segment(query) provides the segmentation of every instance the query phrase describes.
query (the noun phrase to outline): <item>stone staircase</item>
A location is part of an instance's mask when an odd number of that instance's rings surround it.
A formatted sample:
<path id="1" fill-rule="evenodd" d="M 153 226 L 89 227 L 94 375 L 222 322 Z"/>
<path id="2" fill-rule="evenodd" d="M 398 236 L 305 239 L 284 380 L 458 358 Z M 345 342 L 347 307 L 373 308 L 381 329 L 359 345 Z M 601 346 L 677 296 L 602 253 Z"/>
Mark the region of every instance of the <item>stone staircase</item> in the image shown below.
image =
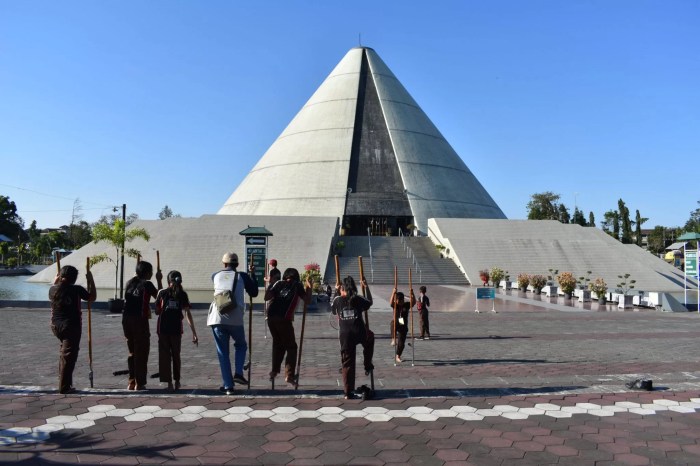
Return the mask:
<path id="1" fill-rule="evenodd" d="M 369 284 L 389 285 L 394 283 L 394 267 L 397 267 L 399 284 L 408 284 L 408 271 L 411 267 L 414 288 L 422 284 L 429 285 L 469 285 L 467 279 L 451 259 L 442 258 L 430 239 L 426 237 L 387 237 L 375 236 L 371 237 L 372 260 L 370 260 L 370 245 L 368 236 L 344 236 L 340 238 L 345 242 L 345 247 L 339 260 L 341 278 L 350 275 L 359 280 L 359 267 L 358 256 L 362 256 L 365 276 Z M 325 280 L 332 285 L 335 283 L 335 275 L 334 256 L 330 255 L 326 268 Z"/>

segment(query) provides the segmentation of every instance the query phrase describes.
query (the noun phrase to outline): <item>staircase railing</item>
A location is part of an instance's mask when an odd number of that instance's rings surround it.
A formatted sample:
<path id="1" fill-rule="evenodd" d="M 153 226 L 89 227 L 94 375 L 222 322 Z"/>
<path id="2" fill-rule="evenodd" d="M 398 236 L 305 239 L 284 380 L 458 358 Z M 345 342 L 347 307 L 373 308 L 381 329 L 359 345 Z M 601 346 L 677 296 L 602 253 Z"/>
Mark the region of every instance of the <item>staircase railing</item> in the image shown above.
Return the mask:
<path id="1" fill-rule="evenodd" d="M 374 283 L 374 279 L 373 258 L 372 250 L 371 237 L 371 232 L 370 227 L 367 228 L 369 247 L 370 262 L 371 274 L 371 282 Z"/>

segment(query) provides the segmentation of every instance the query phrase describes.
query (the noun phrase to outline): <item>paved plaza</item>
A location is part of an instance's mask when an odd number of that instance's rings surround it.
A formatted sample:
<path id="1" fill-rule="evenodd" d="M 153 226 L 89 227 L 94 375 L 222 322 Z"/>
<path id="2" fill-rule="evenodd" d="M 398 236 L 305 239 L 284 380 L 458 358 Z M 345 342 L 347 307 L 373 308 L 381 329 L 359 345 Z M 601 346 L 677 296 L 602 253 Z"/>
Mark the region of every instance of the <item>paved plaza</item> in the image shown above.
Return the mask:
<path id="1" fill-rule="evenodd" d="M 404 350 L 404 363 L 395 367 L 389 337 L 388 287 L 373 287 L 376 303 L 370 314 L 370 325 L 376 334 L 375 368 L 376 398 L 368 401 L 342 399 L 339 345 L 324 303 L 307 314 L 299 390 L 294 390 L 280 380 L 274 391 L 269 384 L 271 346 L 260 311 L 254 311 L 251 391 L 239 386 L 232 397 L 218 393 L 221 382 L 213 337 L 205 325 L 206 310 L 193 310 L 200 346 L 190 344 L 188 328 L 183 339 L 183 388 L 170 395 L 156 379 L 149 379 L 148 392 L 127 392 L 126 376 L 112 374 L 126 369 L 126 348 L 121 331 L 121 317 L 100 310 L 93 313 L 94 388 L 89 387 L 86 330 L 74 379 L 79 392 L 66 396 L 56 393 L 57 341 L 48 328 L 48 309 L 0 309 L 4 321 L 0 328 L 0 464 L 343 464 L 604 465 L 643 464 L 666 465 L 700 464 L 700 357 L 696 346 L 700 336 L 698 313 L 664 313 L 650 309 L 620 310 L 611 305 L 567 303 L 564 299 L 500 292 L 492 314 L 490 302 L 480 300 L 478 314 L 472 288 L 431 286 L 428 291 L 431 299 L 431 340 L 416 340 Z M 639 378 L 653 379 L 654 391 L 627 390 L 624 383 Z M 157 372 L 157 335 L 151 337 L 150 373 Z M 357 385 L 370 382 L 359 370 Z M 294 324 L 299 335 L 301 315 Z"/>

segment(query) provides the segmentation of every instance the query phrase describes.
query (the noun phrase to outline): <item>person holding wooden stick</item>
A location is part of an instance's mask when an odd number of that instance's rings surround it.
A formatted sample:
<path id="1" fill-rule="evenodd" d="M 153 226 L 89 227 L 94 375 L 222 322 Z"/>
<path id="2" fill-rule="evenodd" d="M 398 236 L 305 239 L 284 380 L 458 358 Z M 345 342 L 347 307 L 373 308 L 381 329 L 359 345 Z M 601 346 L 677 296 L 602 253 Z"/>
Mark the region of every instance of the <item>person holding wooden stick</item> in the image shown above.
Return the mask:
<path id="1" fill-rule="evenodd" d="M 127 360 L 129 373 L 128 390 L 146 390 L 147 376 L 147 366 L 150 349 L 150 327 L 149 320 L 151 316 L 150 300 L 156 298 L 159 290 L 163 288 L 162 283 L 162 273 L 157 271 L 156 276 L 158 288 L 156 288 L 150 280 L 153 275 L 153 267 L 151 263 L 143 260 L 136 264 L 136 275 L 125 284 L 125 301 L 122 319 L 122 329 L 127 342 L 128 354 Z"/>
<path id="2" fill-rule="evenodd" d="M 369 374 L 374 368 L 372 361 L 374 350 L 374 334 L 366 328 L 363 315 L 373 304 L 372 295 L 366 281 L 362 280 L 361 284 L 365 291 L 366 297 L 358 295 L 358 291 L 353 277 L 347 276 L 342 283 L 337 285 L 337 295 L 332 304 L 331 312 L 338 317 L 343 384 L 345 399 L 355 398 L 356 347 L 359 343 L 363 346 L 364 366 L 365 372 Z"/>
<path id="3" fill-rule="evenodd" d="M 49 292 L 49 299 L 51 303 L 51 331 L 61 342 L 59 353 L 59 393 L 66 394 L 75 392 L 72 376 L 78 356 L 82 330 L 82 322 L 81 301 L 93 302 L 96 298 L 96 287 L 91 272 L 87 271 L 86 276 L 88 289 L 75 284 L 78 276 L 78 270 L 72 266 L 63 266 L 55 278 L 54 283 Z"/>
<path id="4" fill-rule="evenodd" d="M 265 291 L 265 300 L 269 302 L 267 323 L 272 339 L 272 369 L 270 373 L 270 380 L 274 379 L 281 371 L 281 365 L 284 358 L 285 365 L 285 381 L 290 384 L 295 384 L 295 373 L 297 362 L 297 352 L 298 348 L 293 325 L 294 315 L 297 310 L 302 309 L 305 302 L 307 306 L 311 302 L 312 290 L 312 284 L 309 276 L 302 286 L 299 273 L 296 268 L 287 268 L 282 275 L 282 279 L 277 281 Z"/>
<path id="5" fill-rule="evenodd" d="M 410 299 L 407 303 L 403 293 L 394 288 L 390 300 L 390 304 L 394 310 L 394 318 L 391 323 L 392 343 L 396 345 L 395 358 L 396 363 L 402 363 L 401 356 L 405 347 L 406 339 L 408 331 L 408 321 L 410 308 L 415 305 L 416 300 L 412 287 L 410 290 Z"/>

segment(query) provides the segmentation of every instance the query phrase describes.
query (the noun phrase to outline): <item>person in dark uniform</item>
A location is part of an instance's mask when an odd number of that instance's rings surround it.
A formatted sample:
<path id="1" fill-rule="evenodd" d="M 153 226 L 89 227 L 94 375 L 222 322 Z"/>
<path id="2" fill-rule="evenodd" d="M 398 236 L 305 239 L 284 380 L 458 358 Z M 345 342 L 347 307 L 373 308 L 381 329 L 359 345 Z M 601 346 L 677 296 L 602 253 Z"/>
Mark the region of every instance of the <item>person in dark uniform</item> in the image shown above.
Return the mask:
<path id="1" fill-rule="evenodd" d="M 420 320 L 420 339 L 430 340 L 429 314 L 430 300 L 426 293 L 428 289 L 424 286 L 419 287 L 419 297 L 417 303 L 417 308 L 419 312 Z"/>
<path id="2" fill-rule="evenodd" d="M 159 369 L 160 381 L 168 384 L 167 390 L 171 392 L 180 388 L 181 372 L 181 343 L 183 331 L 183 318 L 187 321 L 192 333 L 192 342 L 197 346 L 198 338 L 194 325 L 191 313 L 191 306 L 188 295 L 182 286 L 182 276 L 179 271 L 173 270 L 167 275 L 168 288 L 159 291 L 156 301 L 156 313 L 158 317 L 157 326 L 159 357 Z"/>
<path id="3" fill-rule="evenodd" d="M 129 280 L 125 286 L 125 301 L 122 319 L 123 332 L 127 342 L 128 354 L 127 359 L 129 374 L 128 390 L 146 390 L 148 357 L 150 352 L 150 329 L 149 320 L 151 316 L 150 300 L 157 298 L 158 290 L 162 288 L 162 272 L 156 271 L 156 277 L 158 286 L 157 290 L 150 280 L 153 275 L 153 267 L 149 262 L 141 261 L 136 264 L 136 276 Z"/>
<path id="4" fill-rule="evenodd" d="M 88 289 L 75 284 L 78 276 L 78 270 L 72 266 L 63 266 L 57 275 L 52 286 L 49 291 L 49 298 L 51 302 L 51 331 L 61 342 L 59 353 L 59 393 L 66 394 L 74 392 L 72 376 L 78 356 L 82 330 L 81 307 L 81 301 L 93 302 L 96 298 L 96 291 L 93 276 L 89 270 L 86 274 Z"/>
<path id="5" fill-rule="evenodd" d="M 410 308 L 415 305 L 416 299 L 412 288 L 410 291 L 410 302 L 406 302 L 403 293 L 394 288 L 391 296 L 390 303 L 395 313 L 394 319 L 390 322 L 392 338 L 392 345 L 397 344 L 395 359 L 396 363 L 402 363 L 401 356 L 405 347 L 406 339 L 408 331 L 408 321 Z"/>
<path id="6" fill-rule="evenodd" d="M 363 347 L 364 367 L 367 374 L 374 369 L 372 362 L 374 347 L 374 334 L 366 328 L 363 318 L 363 313 L 371 307 L 373 303 L 371 292 L 365 280 L 361 281 L 366 291 L 367 298 L 358 295 L 354 279 L 349 275 L 337 289 L 338 294 L 332 303 L 331 312 L 338 317 L 339 325 L 339 338 L 341 350 L 341 357 L 343 384 L 345 399 L 350 399 L 354 397 L 355 384 L 356 346 L 360 343 Z"/>
<path id="7" fill-rule="evenodd" d="M 296 383 L 295 376 L 298 346 L 296 342 L 293 324 L 295 311 L 300 308 L 303 310 L 303 304 L 310 304 L 312 293 L 312 284 L 308 276 L 305 285 L 301 283 L 299 272 L 294 268 L 287 268 L 284 272 L 282 279 L 277 281 L 265 291 L 265 300 L 269 301 L 267 322 L 272 338 L 272 370 L 269 375 L 272 381 L 280 372 L 283 359 L 285 360 L 285 382 L 292 384 Z"/>

